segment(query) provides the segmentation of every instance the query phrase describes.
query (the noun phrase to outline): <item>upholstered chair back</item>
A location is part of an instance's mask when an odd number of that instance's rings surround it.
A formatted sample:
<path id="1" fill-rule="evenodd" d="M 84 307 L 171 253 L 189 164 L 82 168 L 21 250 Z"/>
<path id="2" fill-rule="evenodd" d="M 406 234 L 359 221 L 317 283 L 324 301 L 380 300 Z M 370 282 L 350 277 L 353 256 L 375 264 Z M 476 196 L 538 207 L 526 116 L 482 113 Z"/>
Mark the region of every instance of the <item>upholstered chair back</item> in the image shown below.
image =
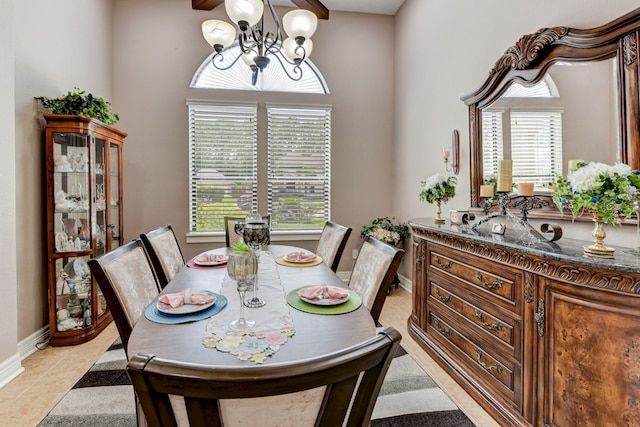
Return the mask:
<path id="1" fill-rule="evenodd" d="M 88 261 L 89 266 L 106 300 L 115 322 L 126 351 L 130 334 L 132 329 L 146 308 L 159 294 L 157 282 L 146 253 L 138 239 L 113 250 L 106 254 Z"/>
<path id="2" fill-rule="evenodd" d="M 349 280 L 349 287 L 361 296 L 363 304 L 370 312 L 375 321 L 378 321 L 383 305 L 404 253 L 403 249 L 396 248 L 372 237 L 368 236 L 365 240 L 360 250 Z"/>
<path id="3" fill-rule="evenodd" d="M 140 236 L 156 274 L 160 288 L 163 289 L 185 264 L 185 263 L 177 238 L 170 224 L 158 228 L 147 233 L 141 234 Z"/>
<path id="4" fill-rule="evenodd" d="M 324 263 L 328 265 L 336 273 L 343 252 L 349 237 L 352 229 L 330 221 L 327 221 L 325 225 L 316 249 L 316 254 L 322 258 Z"/>

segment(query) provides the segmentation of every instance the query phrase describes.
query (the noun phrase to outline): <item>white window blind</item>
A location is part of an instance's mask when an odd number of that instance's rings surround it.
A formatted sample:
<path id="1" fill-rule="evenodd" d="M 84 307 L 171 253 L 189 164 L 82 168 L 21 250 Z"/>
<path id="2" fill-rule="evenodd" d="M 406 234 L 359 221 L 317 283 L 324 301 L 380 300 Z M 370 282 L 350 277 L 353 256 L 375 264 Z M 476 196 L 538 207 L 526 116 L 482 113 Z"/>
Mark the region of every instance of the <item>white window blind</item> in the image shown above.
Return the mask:
<path id="1" fill-rule="evenodd" d="M 305 108 L 274 106 L 268 106 L 268 208 L 273 217 L 273 230 L 319 230 L 330 217 L 330 147 L 331 111 L 329 107 Z"/>
<path id="2" fill-rule="evenodd" d="M 190 192 L 190 232 L 224 231 L 224 216 L 245 216 L 257 206 L 257 105 L 220 105 L 189 102 L 189 170 Z"/>
<path id="3" fill-rule="evenodd" d="M 497 178 L 498 174 L 498 165 L 500 160 L 503 160 L 503 126 L 502 121 L 503 111 L 499 110 L 483 110 L 482 115 L 482 137 L 483 179 Z"/>
<path id="4" fill-rule="evenodd" d="M 556 175 L 562 173 L 562 128 L 561 111 L 511 111 L 511 154 L 513 162 L 513 179 L 514 183 L 525 182 L 533 182 L 536 188 L 542 189 L 544 184 L 550 182 Z"/>

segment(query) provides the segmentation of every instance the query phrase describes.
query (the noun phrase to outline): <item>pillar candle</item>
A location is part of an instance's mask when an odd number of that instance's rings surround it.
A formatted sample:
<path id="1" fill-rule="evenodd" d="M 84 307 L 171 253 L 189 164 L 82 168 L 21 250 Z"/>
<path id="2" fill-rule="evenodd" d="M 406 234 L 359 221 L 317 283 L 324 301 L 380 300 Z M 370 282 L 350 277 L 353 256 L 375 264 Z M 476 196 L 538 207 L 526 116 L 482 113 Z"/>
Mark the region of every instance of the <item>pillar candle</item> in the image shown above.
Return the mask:
<path id="1" fill-rule="evenodd" d="M 480 188 L 480 197 L 487 198 L 493 197 L 494 193 L 494 189 L 493 185 L 481 185 Z"/>
<path id="2" fill-rule="evenodd" d="M 512 186 L 512 160 L 500 160 L 498 166 L 498 175 L 497 192 L 511 192 Z"/>
<path id="3" fill-rule="evenodd" d="M 533 196 L 534 192 L 534 184 L 532 183 L 519 183 L 518 186 L 518 194 L 521 196 Z"/>

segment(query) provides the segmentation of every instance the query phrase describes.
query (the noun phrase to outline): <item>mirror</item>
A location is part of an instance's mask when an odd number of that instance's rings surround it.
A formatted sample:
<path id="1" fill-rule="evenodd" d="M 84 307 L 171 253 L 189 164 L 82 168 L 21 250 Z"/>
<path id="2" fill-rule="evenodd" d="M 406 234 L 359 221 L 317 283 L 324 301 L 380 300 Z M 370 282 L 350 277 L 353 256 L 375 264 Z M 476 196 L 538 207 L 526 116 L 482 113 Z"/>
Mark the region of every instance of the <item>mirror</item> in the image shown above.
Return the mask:
<path id="1" fill-rule="evenodd" d="M 562 27 L 544 28 L 532 34 L 526 34 L 498 60 L 483 83 L 477 90 L 461 98 L 469 107 L 471 174 L 471 207 L 479 207 L 479 189 L 484 180 L 497 172 L 497 160 L 513 159 L 514 182 L 536 182 L 536 196 L 550 199 L 550 193 L 539 185 L 557 172 L 566 175 L 568 162 L 572 160 L 597 161 L 605 163 L 623 162 L 640 169 L 640 112 L 638 90 L 637 32 L 640 28 L 640 8 L 597 29 L 585 30 Z M 530 212 L 531 217 L 562 219 L 550 200 L 547 208 Z"/>

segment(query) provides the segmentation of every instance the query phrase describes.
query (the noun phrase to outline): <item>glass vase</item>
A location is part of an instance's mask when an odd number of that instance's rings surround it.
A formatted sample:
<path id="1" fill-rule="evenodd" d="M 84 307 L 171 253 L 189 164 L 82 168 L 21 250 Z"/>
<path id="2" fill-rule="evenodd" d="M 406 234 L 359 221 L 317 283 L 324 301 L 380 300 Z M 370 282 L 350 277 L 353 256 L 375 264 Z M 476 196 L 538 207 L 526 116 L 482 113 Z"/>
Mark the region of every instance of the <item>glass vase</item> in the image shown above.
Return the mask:
<path id="1" fill-rule="evenodd" d="M 250 251 L 232 251 L 228 258 L 227 265 L 227 271 L 229 276 L 232 280 L 236 281 L 238 294 L 240 299 L 240 315 L 238 319 L 233 321 L 230 325 L 232 329 L 240 330 L 250 328 L 255 324 L 255 321 L 247 320 L 244 312 L 245 307 L 244 303 L 245 295 L 251 280 L 257 274 L 258 262 L 255 254 Z"/>

